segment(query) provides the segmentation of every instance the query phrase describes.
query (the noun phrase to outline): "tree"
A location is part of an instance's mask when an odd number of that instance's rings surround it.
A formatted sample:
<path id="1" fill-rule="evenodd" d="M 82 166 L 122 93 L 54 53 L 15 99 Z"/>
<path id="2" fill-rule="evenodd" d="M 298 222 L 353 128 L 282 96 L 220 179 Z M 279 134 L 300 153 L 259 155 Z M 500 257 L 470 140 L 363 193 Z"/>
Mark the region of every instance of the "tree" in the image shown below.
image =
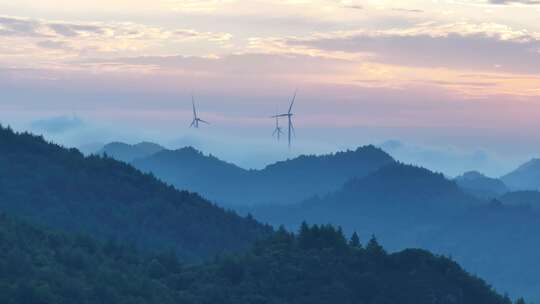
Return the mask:
<path id="1" fill-rule="evenodd" d="M 361 248 L 362 246 L 360 242 L 359 236 L 358 235 L 355 230 L 355 232 L 352 235 L 349 242 L 349 245 L 355 248 Z"/>
<path id="2" fill-rule="evenodd" d="M 386 255 L 386 253 L 383 247 L 378 243 L 377 239 L 373 234 L 372 236 L 366 247 L 367 252 L 371 255 L 374 256 L 382 256 Z"/>
<path id="3" fill-rule="evenodd" d="M 305 249 L 310 247 L 311 241 L 312 230 L 306 222 L 302 222 L 298 235 L 298 238 L 300 247 Z"/>

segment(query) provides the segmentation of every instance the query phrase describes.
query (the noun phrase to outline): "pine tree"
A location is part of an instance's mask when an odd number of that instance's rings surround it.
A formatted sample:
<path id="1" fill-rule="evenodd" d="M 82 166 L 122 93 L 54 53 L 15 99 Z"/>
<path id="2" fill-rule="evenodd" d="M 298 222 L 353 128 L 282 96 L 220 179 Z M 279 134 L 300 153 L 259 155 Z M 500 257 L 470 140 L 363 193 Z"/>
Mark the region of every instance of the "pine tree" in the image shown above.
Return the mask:
<path id="1" fill-rule="evenodd" d="M 362 246 L 360 242 L 359 236 L 358 235 L 355 230 L 355 232 L 352 235 L 349 242 L 349 245 L 356 248 L 361 248 Z"/>
<path id="2" fill-rule="evenodd" d="M 375 236 L 373 234 L 372 236 L 366 247 L 367 252 L 372 255 L 375 256 L 381 256 L 386 255 L 386 253 L 384 249 L 378 242 Z"/>
<path id="3" fill-rule="evenodd" d="M 310 248 L 313 239 L 312 234 L 313 236 L 313 232 L 312 230 L 306 222 L 302 222 L 298 236 L 298 241 L 301 248 L 306 249 Z"/>

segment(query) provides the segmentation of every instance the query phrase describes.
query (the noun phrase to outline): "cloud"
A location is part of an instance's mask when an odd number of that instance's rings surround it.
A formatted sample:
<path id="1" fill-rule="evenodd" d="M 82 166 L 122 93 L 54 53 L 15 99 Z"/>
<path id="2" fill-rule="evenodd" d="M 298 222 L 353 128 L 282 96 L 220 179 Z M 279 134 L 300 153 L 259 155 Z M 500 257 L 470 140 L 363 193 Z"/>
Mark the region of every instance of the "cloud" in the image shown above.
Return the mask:
<path id="1" fill-rule="evenodd" d="M 45 36 L 38 31 L 40 26 L 39 22 L 29 20 L 25 19 L 8 17 L 4 16 L 0 16 L 0 36 L 23 36 L 38 37 Z"/>
<path id="2" fill-rule="evenodd" d="M 424 10 L 418 9 L 414 9 L 398 8 L 393 8 L 390 10 L 397 12 L 415 13 L 424 13 Z"/>
<path id="3" fill-rule="evenodd" d="M 147 51 L 167 53 L 169 49 L 175 49 L 190 43 L 199 45 L 199 51 L 204 43 L 212 44 L 218 47 L 226 45 L 232 38 L 231 33 L 202 31 L 186 28 L 165 28 L 128 22 L 76 22 L 56 21 L 5 16 L 0 16 L 0 55 L 9 55 L 20 64 L 27 64 L 35 66 L 39 62 L 44 61 L 58 63 L 64 62 L 69 59 L 93 56 L 119 56 Z"/>
<path id="4" fill-rule="evenodd" d="M 7 16 L 0 16 L 0 36 L 38 37 L 47 37 L 51 38 L 85 36 L 92 34 L 98 35 L 103 34 L 107 27 L 104 25 L 76 24 L 77 23 L 58 22 Z"/>
<path id="5" fill-rule="evenodd" d="M 47 40 L 44 40 L 36 42 L 36 46 L 43 48 L 50 49 L 52 49 L 67 50 L 72 48 L 67 43 L 63 41 Z"/>
<path id="6" fill-rule="evenodd" d="M 360 60 L 379 63 L 403 66 L 433 68 L 439 68 L 532 74 L 540 74 L 540 34 L 521 30 L 516 30 L 500 24 L 471 24 L 462 22 L 453 24 L 437 25 L 429 23 L 410 28 L 375 31 L 366 30 L 315 34 L 306 38 L 293 37 L 262 41 L 259 48 L 275 51 L 282 51 L 293 50 L 298 53 L 326 55 L 356 56 Z"/>
<path id="7" fill-rule="evenodd" d="M 237 0 L 169 0 L 169 5 L 175 10 L 189 12 L 194 12 L 198 13 L 205 12 L 212 12 L 216 10 L 221 6 L 228 4 L 235 3 Z"/>
<path id="8" fill-rule="evenodd" d="M 536 5 L 540 4 L 540 1 L 536 0 L 489 0 L 489 3 L 492 4 L 502 5 L 517 4 L 532 5 Z"/>
<path id="9" fill-rule="evenodd" d="M 257 77 L 267 77 L 278 74 L 285 75 L 291 75 L 291 73 L 304 74 L 326 74 L 332 71 L 338 71 L 344 66 L 351 63 L 345 60 L 324 58 L 304 55 L 263 54 L 259 53 L 247 53 L 243 54 L 235 54 L 218 57 L 174 56 L 151 56 L 137 57 L 117 58 L 107 61 L 99 60 L 93 61 L 89 59 L 88 63 L 105 64 L 147 65 L 166 69 L 174 69 L 180 71 L 188 71 L 194 75 L 201 77 L 215 77 L 221 75 L 236 75 L 240 77 L 247 76 L 257 75 Z"/>
<path id="10" fill-rule="evenodd" d="M 32 129 L 38 131 L 54 134 L 59 134 L 81 128 L 85 125 L 83 121 L 79 118 L 75 116 L 70 117 L 68 116 L 58 116 L 34 121 L 31 124 Z"/>
<path id="11" fill-rule="evenodd" d="M 55 34 L 67 37 L 74 37 L 81 36 L 87 34 L 93 34 L 100 35 L 104 34 L 105 28 L 100 26 L 92 25 L 69 24 L 65 23 L 50 23 L 45 25 L 55 32 Z"/>
<path id="12" fill-rule="evenodd" d="M 358 10 L 363 10 L 364 8 L 364 7 L 359 1 L 351 0 L 338 0 L 336 1 L 341 7 Z"/>

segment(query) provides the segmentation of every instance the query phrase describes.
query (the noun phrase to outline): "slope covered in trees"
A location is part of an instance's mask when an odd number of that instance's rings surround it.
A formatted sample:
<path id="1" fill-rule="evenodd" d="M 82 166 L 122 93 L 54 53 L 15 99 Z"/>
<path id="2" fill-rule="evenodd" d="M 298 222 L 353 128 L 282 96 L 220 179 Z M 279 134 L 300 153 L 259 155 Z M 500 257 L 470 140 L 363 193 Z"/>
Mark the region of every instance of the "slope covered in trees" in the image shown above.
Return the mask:
<path id="1" fill-rule="evenodd" d="M 0 212 L 0 304 L 60 304 L 83 303 L 87 304 L 102 303 L 141 303 L 150 304 L 175 303 L 175 294 L 158 281 L 152 279 L 152 262 L 138 255 L 134 248 L 111 241 L 104 245 L 85 235 L 70 236 L 41 229 L 9 218 Z M 169 258 L 163 254 L 161 260 L 177 260 Z"/>
<path id="2" fill-rule="evenodd" d="M 434 173 L 426 169 L 413 166 L 396 163 L 384 167 L 364 178 L 356 178 L 349 181 L 338 191 L 319 197 L 313 197 L 298 204 L 280 207 L 274 206 L 252 208 L 253 212 L 258 218 L 278 226 L 282 224 L 294 230 L 304 220 L 315 223 L 330 223 L 343 226 L 348 231 L 358 230 L 379 235 L 384 239 L 391 249 L 405 248 L 409 244 L 417 244 L 417 237 L 421 235 L 420 231 L 442 221 L 447 222 L 450 217 L 461 213 L 471 205 L 480 204 L 480 201 L 466 194 L 453 182 L 448 180 L 441 174 Z"/>
<path id="3" fill-rule="evenodd" d="M 385 246 L 391 250 L 399 250 L 410 247 L 427 249 L 440 254 L 451 255 L 467 269 L 475 272 L 502 290 L 525 295 L 540 299 L 539 286 L 536 274 L 540 271 L 540 264 L 536 261 L 540 251 L 540 237 L 536 231 L 540 231 L 540 213 L 529 208 L 514 206 L 506 206 L 496 202 L 491 203 L 470 196 L 462 191 L 455 182 L 447 179 L 441 174 L 434 173 L 422 168 L 400 164 L 394 164 L 383 168 L 365 178 L 353 179 L 340 190 L 328 195 L 314 198 L 292 206 L 274 206 L 266 208 L 255 208 L 251 211 L 257 218 L 277 226 L 282 224 L 291 229 L 296 229 L 303 219 L 312 223 L 341 225 L 347 232 L 358 231 L 377 235 Z M 528 248 L 516 252 L 514 248 Z M 502 244 L 513 244 L 508 247 Z"/>
<path id="4" fill-rule="evenodd" d="M 363 177 L 376 170 L 395 161 L 383 151 L 372 146 L 366 146 L 353 151 L 340 152 L 333 154 L 318 156 L 301 156 L 297 158 L 272 164 L 261 170 L 245 170 L 234 165 L 222 161 L 210 155 L 206 155 L 191 148 L 186 148 L 173 151 L 162 151 L 145 158 L 134 161 L 133 165 L 145 172 L 151 172 L 163 180 L 174 185 L 180 189 L 186 189 L 200 193 L 214 201 L 228 205 L 255 205 L 275 203 L 283 204 L 296 202 L 314 195 L 321 195 L 336 190 L 349 179 L 356 177 Z"/>
<path id="5" fill-rule="evenodd" d="M 0 128 L 0 210 L 63 230 L 86 232 L 102 239 L 113 238 L 127 240 L 148 249 L 172 248 L 183 254 L 196 257 L 211 255 L 219 252 L 244 248 L 253 241 L 270 233 L 271 229 L 250 218 L 244 218 L 215 206 L 196 194 L 180 191 L 159 181 L 151 175 L 144 174 L 127 164 L 108 158 L 93 156 L 86 158 L 75 149 L 68 150 L 56 145 L 48 143 L 41 138 L 28 134 L 18 134 L 8 129 Z"/>
<path id="6" fill-rule="evenodd" d="M 280 229 L 271 239 L 258 242 L 251 250 L 243 254 L 223 256 L 205 264 L 190 266 L 181 264 L 173 253 L 144 256 L 136 253 L 134 249 L 112 242 L 103 244 L 85 236 L 70 236 L 38 229 L 0 215 L 0 302 L 8 304 L 77 303 L 128 303 L 155 304 L 179 303 L 192 304 L 215 303 L 227 304 L 280 303 L 302 304 L 333 303 L 389 303 L 414 304 L 449 303 L 472 304 L 511 304 L 510 300 L 497 294 L 481 279 L 471 276 L 450 259 L 436 256 L 421 250 L 409 250 L 388 255 L 373 237 L 363 248 L 356 233 L 348 243 L 341 231 L 329 226 L 303 226 L 297 236 Z"/>

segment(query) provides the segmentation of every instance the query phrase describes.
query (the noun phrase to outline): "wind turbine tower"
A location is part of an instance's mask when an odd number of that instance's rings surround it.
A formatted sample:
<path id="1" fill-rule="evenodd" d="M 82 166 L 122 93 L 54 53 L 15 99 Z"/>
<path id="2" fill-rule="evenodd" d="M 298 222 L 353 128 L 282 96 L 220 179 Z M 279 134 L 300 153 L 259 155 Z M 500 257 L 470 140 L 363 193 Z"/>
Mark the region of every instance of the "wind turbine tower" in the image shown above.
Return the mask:
<path id="1" fill-rule="evenodd" d="M 281 126 L 279 124 L 279 118 L 278 116 L 274 116 L 276 125 L 275 129 L 273 133 L 273 136 L 276 136 L 278 141 L 280 141 L 280 138 L 283 133 Z"/>
<path id="2" fill-rule="evenodd" d="M 293 133 L 295 136 L 295 131 L 293 123 L 292 118 L 295 115 L 292 111 L 295 101 L 297 93 L 297 91 L 296 90 L 291 101 L 288 112 L 283 114 L 279 114 L 272 117 L 278 119 L 281 117 L 286 117 L 288 120 L 288 140 L 289 150 L 291 147 L 291 142 Z"/>
<path id="3" fill-rule="evenodd" d="M 194 96 L 192 95 L 193 116 L 193 119 L 191 124 L 190 127 L 199 128 L 199 123 L 210 124 L 210 123 L 206 121 L 199 118 L 197 112 Z"/>

